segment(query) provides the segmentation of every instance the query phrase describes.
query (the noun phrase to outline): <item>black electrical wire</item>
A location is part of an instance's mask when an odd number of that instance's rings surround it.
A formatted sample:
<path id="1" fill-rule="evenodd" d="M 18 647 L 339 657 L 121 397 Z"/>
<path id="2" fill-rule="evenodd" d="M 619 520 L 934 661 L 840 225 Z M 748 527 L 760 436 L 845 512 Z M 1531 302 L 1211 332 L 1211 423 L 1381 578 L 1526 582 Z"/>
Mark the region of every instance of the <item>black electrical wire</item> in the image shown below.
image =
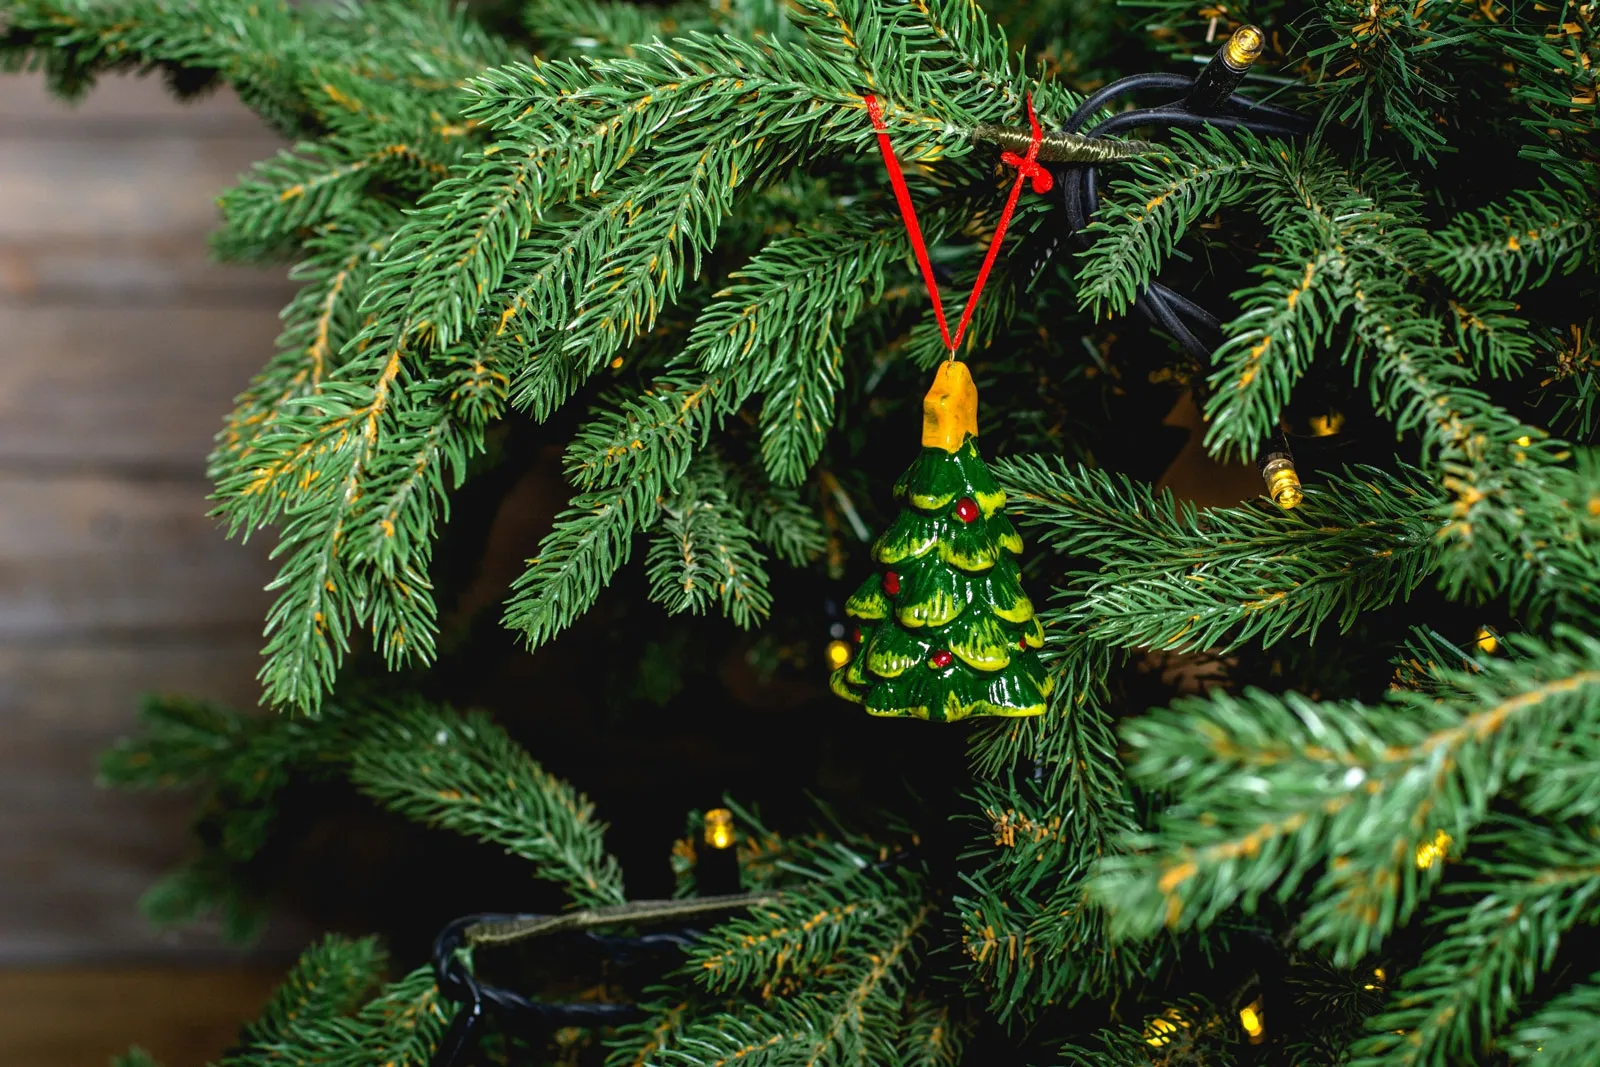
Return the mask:
<path id="1" fill-rule="evenodd" d="M 643 1018 L 643 1013 L 635 1004 L 586 1001 L 545 1003 L 506 989 L 480 982 L 459 951 L 471 943 L 471 932 L 489 927 L 531 926 L 551 917 L 538 914 L 484 914 L 461 916 L 443 927 L 434 941 L 432 959 L 436 983 L 441 996 L 458 1007 L 431 1061 L 432 1067 L 454 1067 L 474 1041 L 481 1023 L 491 1015 L 520 1029 L 539 1027 L 550 1029 L 568 1026 L 610 1026 Z M 587 930 L 580 935 L 613 962 L 629 962 L 638 957 L 664 951 L 679 952 L 700 937 L 700 930 L 686 929 L 627 937 L 604 935 Z"/>
<path id="2" fill-rule="evenodd" d="M 1181 92 L 1181 98 L 1160 106 L 1117 113 L 1094 124 L 1085 135 L 1099 138 L 1129 129 L 1151 127 L 1245 129 L 1264 136 L 1287 138 L 1310 133 L 1311 121 L 1295 112 L 1256 101 L 1230 91 L 1243 78 L 1244 68 L 1229 63 L 1224 48 L 1199 77 L 1162 73 L 1134 75 L 1111 83 L 1087 97 L 1060 128 L 1063 133 L 1079 133 L 1113 101 L 1132 94 L 1150 91 Z M 1153 280 L 1135 299 L 1134 306 L 1142 316 L 1170 334 L 1187 353 L 1198 359 L 1208 359 L 1222 333 L 1219 319 L 1188 298 Z M 1065 239 L 1071 248 L 1086 248 L 1090 243 L 1084 232 L 1099 208 L 1098 167 L 1092 163 L 1054 166 L 1068 223 Z"/>

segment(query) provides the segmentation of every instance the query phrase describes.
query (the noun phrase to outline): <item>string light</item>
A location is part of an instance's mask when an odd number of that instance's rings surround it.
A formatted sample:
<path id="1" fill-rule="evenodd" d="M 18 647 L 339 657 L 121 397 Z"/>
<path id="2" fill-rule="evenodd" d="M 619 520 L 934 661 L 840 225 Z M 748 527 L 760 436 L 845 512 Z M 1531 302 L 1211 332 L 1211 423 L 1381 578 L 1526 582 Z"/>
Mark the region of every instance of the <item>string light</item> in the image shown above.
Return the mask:
<path id="1" fill-rule="evenodd" d="M 1369 991 L 1374 991 L 1382 988 L 1382 984 L 1386 981 L 1386 973 L 1384 967 L 1376 967 L 1373 971 L 1374 982 L 1370 983 L 1364 984 L 1363 989 Z"/>
<path id="2" fill-rule="evenodd" d="M 1489 627 L 1485 626 L 1479 629 L 1475 637 L 1476 648 L 1487 654 L 1493 654 L 1498 648 L 1498 637 Z"/>
<path id="3" fill-rule="evenodd" d="M 1264 1016 L 1262 999 L 1258 996 L 1254 1001 L 1239 1010 L 1240 1022 L 1247 1034 L 1251 1044 L 1260 1044 L 1264 1039 Z"/>
<path id="4" fill-rule="evenodd" d="M 718 808 L 705 812 L 703 840 L 710 847 L 721 850 L 731 847 L 735 841 L 735 832 L 732 812 L 725 808 Z"/>
<path id="5" fill-rule="evenodd" d="M 1447 857 L 1448 851 L 1453 841 L 1450 835 L 1441 829 L 1436 834 L 1432 841 L 1423 843 L 1417 846 L 1415 857 L 1416 868 L 1426 870 Z"/>
<path id="6" fill-rule="evenodd" d="M 1258 466 L 1265 482 L 1269 497 L 1282 509 L 1289 510 L 1298 506 L 1303 500 L 1303 493 L 1299 476 L 1285 436 L 1281 431 L 1264 448 L 1258 457 Z"/>
<path id="7" fill-rule="evenodd" d="M 837 669 L 843 667 L 849 662 L 851 655 L 851 647 L 846 641 L 836 639 L 829 642 L 827 646 L 827 658 L 831 669 Z"/>

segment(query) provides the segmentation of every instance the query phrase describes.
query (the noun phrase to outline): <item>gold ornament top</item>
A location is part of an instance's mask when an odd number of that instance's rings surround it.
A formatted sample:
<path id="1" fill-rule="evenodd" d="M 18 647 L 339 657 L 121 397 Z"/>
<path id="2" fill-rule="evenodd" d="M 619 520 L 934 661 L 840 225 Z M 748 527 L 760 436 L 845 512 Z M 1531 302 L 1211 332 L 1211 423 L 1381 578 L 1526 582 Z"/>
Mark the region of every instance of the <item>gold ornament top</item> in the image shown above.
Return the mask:
<path id="1" fill-rule="evenodd" d="M 939 365 L 934 382 L 923 399 L 922 446 L 939 448 L 952 453 L 957 452 L 968 438 L 977 436 L 976 412 L 977 406 L 976 388 L 967 365 L 960 361 L 946 360 Z"/>

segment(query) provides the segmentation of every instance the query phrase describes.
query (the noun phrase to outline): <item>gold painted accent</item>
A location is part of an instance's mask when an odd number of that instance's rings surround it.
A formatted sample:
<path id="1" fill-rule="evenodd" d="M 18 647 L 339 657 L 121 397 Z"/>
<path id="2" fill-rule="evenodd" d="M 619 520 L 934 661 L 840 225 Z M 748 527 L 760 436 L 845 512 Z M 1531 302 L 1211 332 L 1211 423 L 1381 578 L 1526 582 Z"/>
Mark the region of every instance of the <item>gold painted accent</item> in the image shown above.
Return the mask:
<path id="1" fill-rule="evenodd" d="M 1291 458 L 1281 455 L 1267 462 L 1263 472 L 1269 495 L 1280 508 L 1287 510 L 1297 507 L 1303 500 L 1301 483 Z"/>
<path id="2" fill-rule="evenodd" d="M 1341 412 L 1333 411 L 1323 415 L 1313 415 L 1308 420 L 1308 426 L 1313 436 L 1324 437 L 1338 434 L 1344 426 L 1345 417 Z"/>
<path id="3" fill-rule="evenodd" d="M 1253 25 L 1244 25 L 1234 32 L 1228 41 L 1223 51 L 1224 62 L 1235 71 L 1246 71 L 1261 56 L 1265 43 L 1265 35 L 1261 29 Z"/>
<path id="4" fill-rule="evenodd" d="M 1420 870 L 1425 870 L 1446 858 L 1453 840 L 1450 835 L 1441 829 L 1437 831 L 1433 841 L 1425 842 L 1417 847 L 1415 854 L 1415 865 Z"/>
<path id="5" fill-rule="evenodd" d="M 1493 654 L 1497 649 L 1499 644 L 1497 635 L 1486 626 L 1480 628 L 1475 637 L 1475 642 L 1478 649 L 1487 654 Z"/>
<path id="6" fill-rule="evenodd" d="M 731 847 L 735 841 L 734 822 L 732 812 L 724 807 L 710 810 L 705 813 L 703 840 L 710 847 L 721 850 Z"/>
<path id="7" fill-rule="evenodd" d="M 960 361 L 948 360 L 940 364 L 934 381 L 923 401 L 922 445 L 926 447 L 937 447 L 953 453 L 959 450 L 968 437 L 977 435 L 976 413 L 977 401 L 976 388 L 967 365 Z"/>
<path id="8" fill-rule="evenodd" d="M 1162 1047 L 1171 1043 L 1180 1029 L 1189 1029 L 1190 1023 L 1177 1008 L 1169 1008 L 1161 1015 L 1150 1019 L 1144 1029 L 1143 1035 L 1146 1044 L 1155 1047 Z"/>
<path id="9" fill-rule="evenodd" d="M 850 645 L 842 640 L 832 640 L 827 647 L 827 657 L 831 668 L 838 669 L 848 663 L 851 657 Z"/>

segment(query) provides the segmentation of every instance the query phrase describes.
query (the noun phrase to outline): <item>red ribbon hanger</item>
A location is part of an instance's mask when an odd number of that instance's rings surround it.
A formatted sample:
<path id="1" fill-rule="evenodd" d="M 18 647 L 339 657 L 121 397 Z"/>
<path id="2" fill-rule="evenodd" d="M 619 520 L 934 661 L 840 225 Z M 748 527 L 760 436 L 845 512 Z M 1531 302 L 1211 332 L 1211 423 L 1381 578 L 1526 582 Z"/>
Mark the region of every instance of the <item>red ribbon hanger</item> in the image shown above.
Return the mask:
<path id="1" fill-rule="evenodd" d="M 864 100 L 873 124 L 891 183 L 946 346 L 954 360 L 996 258 L 1005 233 L 1015 212 L 1024 182 L 1031 178 L 1033 190 L 1041 195 L 1053 187 L 1052 174 L 1036 160 L 1042 139 L 1042 131 L 1033 107 L 1030 93 L 1027 97 L 1027 113 L 1031 128 L 1031 141 L 1025 157 L 1009 151 L 1002 152 L 1002 162 L 1018 168 L 1018 173 L 964 310 L 954 338 L 950 334 L 925 241 L 918 223 L 904 175 L 892 148 L 880 103 L 874 94 L 865 95 Z"/>

